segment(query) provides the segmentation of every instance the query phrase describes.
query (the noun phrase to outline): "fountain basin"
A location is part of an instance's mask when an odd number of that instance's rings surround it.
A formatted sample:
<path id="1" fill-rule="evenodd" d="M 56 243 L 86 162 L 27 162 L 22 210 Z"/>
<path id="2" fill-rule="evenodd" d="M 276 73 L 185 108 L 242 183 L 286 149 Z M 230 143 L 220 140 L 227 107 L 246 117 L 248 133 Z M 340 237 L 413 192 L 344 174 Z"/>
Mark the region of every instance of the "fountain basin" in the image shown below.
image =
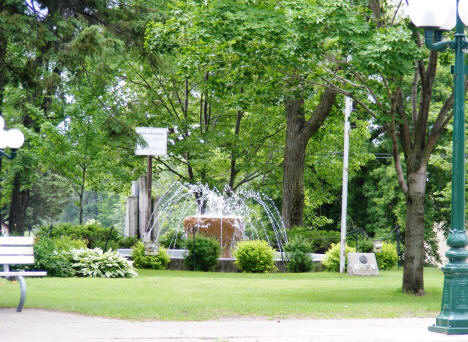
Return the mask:
<path id="1" fill-rule="evenodd" d="M 221 258 L 231 258 L 232 256 L 231 251 L 236 245 L 238 241 L 242 240 L 244 228 L 243 218 L 239 216 L 190 216 L 184 218 L 183 224 L 185 233 L 189 239 L 194 234 L 200 234 L 204 236 L 212 238 L 220 242 L 221 248 Z"/>

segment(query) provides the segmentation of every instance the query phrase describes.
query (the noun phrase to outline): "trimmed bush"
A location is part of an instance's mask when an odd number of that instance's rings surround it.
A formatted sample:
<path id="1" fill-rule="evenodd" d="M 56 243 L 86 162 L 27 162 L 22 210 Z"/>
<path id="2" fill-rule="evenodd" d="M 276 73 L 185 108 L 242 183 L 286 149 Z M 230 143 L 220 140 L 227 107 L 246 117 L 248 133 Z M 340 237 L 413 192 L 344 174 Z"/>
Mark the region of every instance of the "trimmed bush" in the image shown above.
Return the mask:
<path id="1" fill-rule="evenodd" d="M 213 239 L 199 235 L 196 235 L 194 239 L 187 239 L 185 245 L 188 252 L 184 258 L 184 262 L 186 267 L 191 270 L 202 271 L 212 271 L 216 267 L 218 259 L 220 255 L 221 249 L 219 242 Z"/>
<path id="2" fill-rule="evenodd" d="M 132 262 L 119 255 L 117 251 L 111 251 L 103 252 L 99 247 L 94 249 L 76 249 L 72 250 L 72 266 L 75 271 L 76 276 L 88 277 L 111 278 L 122 278 L 124 277 L 129 278 L 138 276 L 132 265 Z"/>
<path id="3" fill-rule="evenodd" d="M 86 240 L 88 249 L 99 248 L 104 249 L 107 240 L 107 249 L 119 249 L 119 242 L 122 238 L 119 234 L 117 230 L 104 227 L 98 224 L 93 223 L 82 225 L 74 225 L 70 223 L 65 223 L 55 226 L 46 226 L 42 227 L 36 232 L 36 236 L 54 238 L 63 236 L 67 236 L 73 239 Z"/>
<path id="4" fill-rule="evenodd" d="M 327 251 L 323 260 L 322 259 L 322 264 L 324 267 L 326 271 L 335 272 L 339 272 L 340 268 L 340 253 L 341 245 L 342 244 L 338 243 L 336 244 L 332 244 L 331 248 Z M 355 253 L 355 248 L 348 246 L 346 246 L 345 251 L 345 270 L 346 268 L 347 256 L 349 252 Z"/>
<path id="5" fill-rule="evenodd" d="M 310 229 L 302 227 L 295 227 L 289 231 L 288 230 L 288 235 L 291 240 L 297 237 L 302 238 L 310 244 L 310 252 L 317 253 L 324 253 L 331 248 L 331 244 L 340 242 L 340 231 L 328 231 L 324 230 Z"/>
<path id="6" fill-rule="evenodd" d="M 74 276 L 75 272 L 72 266 L 72 249 L 86 248 L 86 242 L 82 240 L 75 240 L 66 236 L 63 236 L 55 238 L 40 238 L 35 242 L 34 249 L 35 262 L 34 266 L 28 268 L 47 271 L 49 276 L 60 277 L 69 277 Z"/>
<path id="7" fill-rule="evenodd" d="M 131 248 L 140 241 L 137 237 L 125 237 L 121 239 L 118 244 L 119 244 L 119 248 Z"/>
<path id="8" fill-rule="evenodd" d="M 379 269 L 380 270 L 387 270 L 391 269 L 396 266 L 398 261 L 398 257 L 396 247 L 396 245 L 392 243 L 383 242 L 382 247 L 382 251 L 378 253 L 376 253 L 376 257 Z"/>
<path id="9" fill-rule="evenodd" d="M 287 261 L 287 267 L 288 271 L 296 273 L 301 272 L 309 272 L 312 268 L 312 260 L 308 254 L 310 250 L 310 244 L 302 238 L 296 237 L 288 241 L 288 243 L 283 247 L 286 253 Z"/>
<path id="10" fill-rule="evenodd" d="M 166 269 L 170 261 L 170 259 L 167 253 L 164 248 L 160 248 L 157 255 L 145 255 L 145 248 L 144 243 L 140 241 L 132 247 L 132 256 L 135 268 L 162 270 Z"/>
<path id="11" fill-rule="evenodd" d="M 274 251 L 265 240 L 253 240 L 251 241 L 243 241 L 239 242 L 233 254 L 236 259 L 235 263 L 241 272 L 262 273 L 270 272 L 276 270 L 274 262 Z"/>

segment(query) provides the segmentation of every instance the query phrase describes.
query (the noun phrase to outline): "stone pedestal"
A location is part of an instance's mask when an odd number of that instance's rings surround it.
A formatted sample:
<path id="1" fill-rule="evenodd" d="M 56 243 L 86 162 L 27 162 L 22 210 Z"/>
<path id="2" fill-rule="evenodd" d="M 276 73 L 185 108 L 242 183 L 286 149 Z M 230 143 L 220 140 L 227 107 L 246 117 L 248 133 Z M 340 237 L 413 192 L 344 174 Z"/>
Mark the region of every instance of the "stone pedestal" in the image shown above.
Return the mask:
<path id="1" fill-rule="evenodd" d="M 353 276 L 372 276 L 379 275 L 378 267 L 374 253 L 348 253 L 347 274 Z"/>
<path id="2" fill-rule="evenodd" d="M 189 239 L 194 232 L 214 239 L 220 242 L 221 248 L 221 258 L 231 258 L 231 250 L 235 247 L 236 243 L 242 239 L 242 234 L 244 227 L 242 218 L 237 216 L 225 217 L 221 216 L 217 217 L 207 216 L 193 216 L 184 218 L 184 230 Z"/>

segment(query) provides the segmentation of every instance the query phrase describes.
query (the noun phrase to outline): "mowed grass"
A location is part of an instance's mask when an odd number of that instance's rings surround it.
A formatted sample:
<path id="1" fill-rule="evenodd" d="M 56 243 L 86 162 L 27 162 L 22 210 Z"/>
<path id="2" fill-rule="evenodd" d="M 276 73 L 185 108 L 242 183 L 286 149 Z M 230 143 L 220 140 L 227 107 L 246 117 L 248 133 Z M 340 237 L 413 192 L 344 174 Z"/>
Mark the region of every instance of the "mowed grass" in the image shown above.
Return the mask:
<path id="1" fill-rule="evenodd" d="M 87 315 L 94 315 L 139 320 L 205 320 L 237 317 L 292 318 L 382 318 L 405 317 L 434 317 L 439 313 L 442 293 L 443 275 L 439 269 L 429 268 L 425 270 L 425 283 L 426 295 L 421 297 L 412 296 L 401 293 L 402 270 L 384 271 L 377 277 L 351 277 L 334 273 L 274 274 L 210 273 L 174 271 L 152 271 L 140 270 L 138 278 L 127 279 L 57 278 L 27 279 L 28 292 L 25 307 L 81 313 Z M 0 307 L 16 307 L 19 297 L 19 284 L 0 279 Z"/>

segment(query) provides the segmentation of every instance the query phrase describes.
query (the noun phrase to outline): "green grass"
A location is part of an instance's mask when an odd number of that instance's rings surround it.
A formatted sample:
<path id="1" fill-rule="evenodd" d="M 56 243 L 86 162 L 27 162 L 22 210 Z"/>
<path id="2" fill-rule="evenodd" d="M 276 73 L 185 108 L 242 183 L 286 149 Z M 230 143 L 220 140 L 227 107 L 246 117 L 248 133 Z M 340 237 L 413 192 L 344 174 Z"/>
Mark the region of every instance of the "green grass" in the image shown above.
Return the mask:
<path id="1" fill-rule="evenodd" d="M 334 273 L 274 274 L 211 273 L 172 271 L 151 271 L 141 270 L 139 278 L 127 279 L 57 278 L 27 279 L 28 294 L 25 307 L 82 313 L 83 314 L 140 320 L 145 319 L 168 320 L 203 320 L 242 316 L 276 318 L 294 317 L 337 318 L 435 317 L 440 309 L 443 278 L 442 272 L 438 269 L 428 268 L 425 272 L 425 283 L 426 295 L 421 297 L 412 296 L 400 293 L 402 272 L 397 270 L 383 272 L 377 277 L 351 277 Z M 0 306 L 15 307 L 19 298 L 19 285 L 0 278 Z"/>

